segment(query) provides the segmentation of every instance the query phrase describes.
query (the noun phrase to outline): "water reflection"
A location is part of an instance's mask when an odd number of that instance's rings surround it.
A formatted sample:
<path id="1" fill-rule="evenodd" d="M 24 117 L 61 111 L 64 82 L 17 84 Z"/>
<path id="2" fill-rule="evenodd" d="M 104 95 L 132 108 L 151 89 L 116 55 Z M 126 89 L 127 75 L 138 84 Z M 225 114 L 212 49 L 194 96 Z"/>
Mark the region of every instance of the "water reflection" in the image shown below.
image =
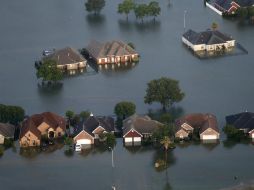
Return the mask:
<path id="1" fill-rule="evenodd" d="M 118 23 L 120 30 L 124 32 L 129 31 L 133 29 L 135 29 L 139 32 L 148 32 L 150 31 L 155 32 L 159 31 L 161 26 L 161 22 L 158 20 L 150 20 L 142 22 L 136 21 L 129 21 L 120 19 L 119 21 L 118 19 Z"/>
<path id="2" fill-rule="evenodd" d="M 109 76 L 110 76 L 115 73 L 120 73 L 118 74 L 126 73 L 137 66 L 139 64 L 134 62 L 132 63 L 113 64 L 109 64 L 101 65 L 98 66 L 98 70 L 103 74 Z"/>
<path id="3" fill-rule="evenodd" d="M 60 93 L 63 87 L 63 83 L 48 84 L 44 83 L 38 83 L 37 86 L 38 84 L 38 89 L 37 87 L 39 94 L 46 95 L 55 95 L 59 94 L 59 91 Z"/>
<path id="4" fill-rule="evenodd" d="M 64 146 L 63 142 L 59 140 L 59 141 L 57 140 L 53 145 L 49 145 L 45 147 L 34 147 L 24 148 L 20 148 L 20 150 L 19 154 L 23 157 L 28 158 L 26 159 L 31 159 L 35 158 L 42 153 L 45 154 L 50 154 L 56 151 L 57 150 L 59 150 L 63 148 Z"/>
<path id="5" fill-rule="evenodd" d="M 231 140 L 233 139 L 229 140 L 228 139 L 223 141 L 223 146 L 228 149 L 231 149 L 238 144 L 245 145 L 247 145 L 254 144 L 253 140 L 249 139 L 235 140 Z"/>
<path id="6" fill-rule="evenodd" d="M 174 120 L 182 116 L 183 114 L 184 116 L 184 109 L 181 107 L 178 106 L 175 106 L 171 107 L 168 111 L 167 109 L 167 113 L 168 113 L 172 116 L 172 120 Z M 154 119 L 157 119 L 158 120 L 161 115 L 164 114 L 165 114 L 165 113 L 162 108 L 160 109 L 149 109 L 147 115 L 150 117 Z"/>
<path id="7" fill-rule="evenodd" d="M 96 26 L 100 25 L 105 22 L 106 18 L 104 15 L 100 14 L 95 14 L 97 15 L 93 14 L 88 14 L 86 17 L 87 22 L 92 28 L 92 26 Z"/>

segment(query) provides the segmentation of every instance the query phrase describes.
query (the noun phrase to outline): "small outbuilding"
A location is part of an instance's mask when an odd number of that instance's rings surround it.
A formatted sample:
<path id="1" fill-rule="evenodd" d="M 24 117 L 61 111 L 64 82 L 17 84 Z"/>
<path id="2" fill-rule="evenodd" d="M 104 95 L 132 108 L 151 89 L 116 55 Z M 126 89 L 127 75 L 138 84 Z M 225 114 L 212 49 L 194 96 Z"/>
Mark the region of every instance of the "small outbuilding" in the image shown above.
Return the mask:
<path id="1" fill-rule="evenodd" d="M 12 125 L 8 123 L 0 123 L 0 144 L 4 144 L 5 139 L 14 139 L 15 130 L 15 126 Z"/>

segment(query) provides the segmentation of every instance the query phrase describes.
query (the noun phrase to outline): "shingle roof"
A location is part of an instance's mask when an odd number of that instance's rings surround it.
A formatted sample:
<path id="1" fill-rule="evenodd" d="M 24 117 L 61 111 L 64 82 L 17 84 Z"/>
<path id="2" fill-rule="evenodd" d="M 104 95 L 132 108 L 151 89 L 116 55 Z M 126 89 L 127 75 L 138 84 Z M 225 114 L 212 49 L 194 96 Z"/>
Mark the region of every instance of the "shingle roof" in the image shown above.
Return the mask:
<path id="1" fill-rule="evenodd" d="M 106 130 L 104 131 L 110 132 L 114 131 L 114 119 L 111 117 L 101 117 L 89 116 L 85 121 L 81 122 L 80 123 L 76 128 L 75 131 L 75 135 L 79 134 L 82 130 L 84 130 L 92 136 L 94 136 L 94 134 L 92 133 L 96 128 L 100 126 L 104 128 Z"/>
<path id="2" fill-rule="evenodd" d="M 232 0 L 216 0 L 215 3 L 216 4 L 223 8 L 223 9 L 228 10 L 229 10 L 231 6 Z"/>
<path id="3" fill-rule="evenodd" d="M 130 131 L 132 129 L 134 129 L 141 134 L 147 133 L 151 134 L 152 133 L 156 130 L 158 126 L 163 125 L 163 124 L 157 121 L 151 119 L 150 117 L 146 116 L 140 116 L 135 114 L 131 116 L 123 121 L 123 135 L 124 135 Z"/>
<path id="4" fill-rule="evenodd" d="M 236 3 L 242 7 L 246 7 L 253 6 L 254 4 L 254 0 L 234 0 Z"/>
<path id="5" fill-rule="evenodd" d="M 84 62 L 85 60 L 79 52 L 74 49 L 70 47 L 68 47 L 61 49 L 57 50 L 52 54 L 44 58 L 44 62 L 46 60 L 55 60 L 58 66 L 59 65 L 63 65 L 76 63 L 80 62 Z"/>
<path id="6" fill-rule="evenodd" d="M 209 45 L 221 43 L 226 43 L 226 41 L 234 40 L 229 35 L 219 32 L 221 31 L 216 30 L 212 31 L 213 30 L 209 30 L 201 32 L 198 33 L 190 29 L 187 32 L 183 34 L 183 37 L 187 39 L 187 40 L 193 44 L 197 45 L 200 44 L 205 44 Z"/>
<path id="7" fill-rule="evenodd" d="M 240 129 L 250 129 L 250 130 L 254 129 L 254 113 L 248 112 L 244 112 L 240 113 L 232 115 L 226 116 L 226 120 L 227 124 L 232 125 L 237 128 Z"/>
<path id="8" fill-rule="evenodd" d="M 120 41 L 113 41 L 104 43 L 104 44 L 94 40 L 89 43 L 89 44 L 86 48 L 86 49 L 95 59 L 104 58 L 110 56 L 121 56 L 126 55 L 137 54 L 137 52 L 127 44 L 124 43 Z"/>
<path id="9" fill-rule="evenodd" d="M 7 123 L 0 123 L 0 134 L 4 136 L 5 137 L 10 137 L 8 138 L 14 137 L 15 130 L 15 126 L 12 125 Z"/>
<path id="10" fill-rule="evenodd" d="M 33 115 L 27 119 L 22 123 L 22 125 L 20 133 L 20 138 L 21 138 L 29 131 L 30 131 L 36 135 L 38 137 L 42 136 L 41 135 L 41 132 L 39 131 L 37 127 L 44 122 L 46 123 L 55 130 L 56 130 L 58 126 L 64 130 L 65 132 L 66 128 L 66 122 L 64 118 L 54 113 L 50 112 L 43 112 L 45 113 L 37 114 Z"/>
<path id="11" fill-rule="evenodd" d="M 219 130 L 216 117 L 214 115 L 210 114 L 194 113 L 195 114 L 190 114 L 183 117 L 175 121 L 177 128 L 178 126 L 178 130 L 180 130 L 182 124 L 186 123 L 195 128 L 199 129 L 199 132 L 200 134 L 209 128 L 213 129 L 214 130 L 219 133 Z"/>

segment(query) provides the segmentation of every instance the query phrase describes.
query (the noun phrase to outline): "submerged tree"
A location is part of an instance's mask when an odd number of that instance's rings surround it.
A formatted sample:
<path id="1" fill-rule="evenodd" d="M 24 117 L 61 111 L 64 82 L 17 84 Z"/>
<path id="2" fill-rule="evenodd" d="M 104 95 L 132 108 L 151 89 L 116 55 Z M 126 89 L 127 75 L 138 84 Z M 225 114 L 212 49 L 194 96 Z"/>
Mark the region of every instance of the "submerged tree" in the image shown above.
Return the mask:
<path id="1" fill-rule="evenodd" d="M 42 65 L 37 69 L 37 74 L 36 72 L 37 78 L 42 78 L 43 81 L 51 81 L 55 82 L 59 81 L 63 78 L 63 74 L 61 70 L 57 68 L 57 64 L 55 60 L 51 60 L 49 59 L 45 61 L 44 61 Z"/>
<path id="2" fill-rule="evenodd" d="M 155 22 L 155 18 L 159 15 L 160 15 L 161 9 L 158 2 L 157 1 L 153 1 L 151 2 L 150 2 L 148 6 L 148 10 L 149 16 L 153 16 L 154 18 L 154 20 Z"/>
<path id="3" fill-rule="evenodd" d="M 133 0 L 124 0 L 122 4 L 121 2 L 118 6 L 118 13 L 123 14 L 123 13 L 126 14 L 126 18 L 128 21 L 128 16 L 131 10 L 133 10 L 135 6 L 135 4 Z"/>
<path id="4" fill-rule="evenodd" d="M 117 103 L 114 109 L 114 113 L 116 114 L 118 118 L 122 119 L 126 119 L 125 118 L 134 114 L 136 110 L 136 107 L 134 103 L 125 101 L 124 101 Z"/>
<path id="5" fill-rule="evenodd" d="M 212 30 L 217 30 L 218 28 L 218 24 L 214 22 L 213 22 L 211 26 Z"/>
<path id="6" fill-rule="evenodd" d="M 85 4 L 86 10 L 89 12 L 91 12 L 95 14 L 99 14 L 101 10 L 102 10 L 105 5 L 105 0 L 88 0 Z"/>
<path id="7" fill-rule="evenodd" d="M 179 82 L 176 80 L 170 78 L 162 77 L 162 78 L 150 81 L 147 88 L 145 97 L 144 98 L 144 102 L 148 104 L 150 104 L 154 102 L 159 102 L 163 107 L 164 112 L 168 107 L 172 106 L 173 103 L 181 101 L 184 97 L 184 93 L 181 90 L 179 86 Z"/>
<path id="8" fill-rule="evenodd" d="M 149 12 L 148 5 L 144 4 L 140 4 L 136 6 L 134 10 L 135 14 L 137 19 L 141 19 L 143 23 L 143 21 L 144 17 L 148 15 L 148 10 Z"/>

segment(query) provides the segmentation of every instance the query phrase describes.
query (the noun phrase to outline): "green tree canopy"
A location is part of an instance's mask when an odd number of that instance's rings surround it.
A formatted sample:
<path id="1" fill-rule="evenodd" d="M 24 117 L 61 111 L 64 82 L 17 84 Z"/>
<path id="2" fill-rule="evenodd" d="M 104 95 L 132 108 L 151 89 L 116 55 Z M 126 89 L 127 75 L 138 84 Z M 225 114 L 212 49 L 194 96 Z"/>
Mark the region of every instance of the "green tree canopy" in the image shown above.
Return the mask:
<path id="1" fill-rule="evenodd" d="M 243 8 L 241 7 L 237 9 L 236 13 L 239 18 L 244 20 L 245 19 L 247 18 L 248 14 L 248 9 L 247 8 Z"/>
<path id="2" fill-rule="evenodd" d="M 75 114 L 73 111 L 69 110 L 67 110 L 65 114 L 65 115 L 68 119 L 69 120 L 74 118 Z"/>
<path id="3" fill-rule="evenodd" d="M 244 138 L 244 134 L 243 131 L 239 130 L 232 125 L 226 125 L 223 129 L 223 131 L 227 136 L 228 139 L 239 140 L 243 139 Z"/>
<path id="4" fill-rule="evenodd" d="M 124 0 L 122 4 L 121 2 L 118 6 L 118 13 L 123 14 L 123 13 L 126 14 L 126 18 L 128 21 L 128 16 L 131 10 L 133 10 L 135 6 L 135 4 L 133 0 Z"/>
<path id="5" fill-rule="evenodd" d="M 104 8 L 105 4 L 105 0 L 88 0 L 85 4 L 86 10 L 89 12 L 93 12 L 95 14 L 99 14 L 102 9 Z"/>
<path id="6" fill-rule="evenodd" d="M 51 81 L 55 82 L 61 80 L 63 78 L 63 74 L 60 69 L 57 68 L 57 64 L 56 61 L 48 59 L 49 60 L 45 60 L 41 66 L 37 69 L 37 74 L 36 72 L 37 78 L 42 78 L 44 82 L 45 81 Z"/>
<path id="7" fill-rule="evenodd" d="M 24 109 L 18 106 L 11 106 L 0 104 L 0 122 L 7 123 L 9 122 L 10 123 L 14 125 L 16 125 L 20 122 L 23 121 L 25 113 Z"/>
<path id="8" fill-rule="evenodd" d="M 118 103 L 117 103 L 114 109 L 114 113 L 116 114 L 118 118 L 125 119 L 125 118 L 134 114 L 136 110 L 136 107 L 134 103 L 125 101 L 123 101 Z"/>
<path id="9" fill-rule="evenodd" d="M 84 120 L 90 116 L 90 112 L 88 111 L 81 111 L 83 112 L 79 112 L 81 113 L 79 114 L 81 119 Z"/>
<path id="10" fill-rule="evenodd" d="M 179 82 L 176 80 L 170 78 L 162 77 L 162 78 L 150 81 L 147 88 L 145 97 L 144 98 L 144 102 L 148 104 L 152 104 L 153 102 L 157 102 L 161 104 L 163 106 L 163 110 L 166 110 L 166 108 L 170 107 L 173 103 L 181 101 L 184 97 L 184 94 L 179 87 Z"/>
<path id="11" fill-rule="evenodd" d="M 140 5 L 136 5 L 135 9 L 134 7 L 134 12 L 136 16 L 137 19 L 141 19 L 143 23 L 143 18 L 149 14 L 149 9 L 148 5 L 144 4 L 138 4 Z"/>
<path id="12" fill-rule="evenodd" d="M 149 16 L 153 16 L 154 17 L 154 21 L 155 19 L 159 14 L 160 16 L 161 9 L 159 5 L 159 2 L 155 1 L 151 1 L 148 6 L 148 10 Z"/>

